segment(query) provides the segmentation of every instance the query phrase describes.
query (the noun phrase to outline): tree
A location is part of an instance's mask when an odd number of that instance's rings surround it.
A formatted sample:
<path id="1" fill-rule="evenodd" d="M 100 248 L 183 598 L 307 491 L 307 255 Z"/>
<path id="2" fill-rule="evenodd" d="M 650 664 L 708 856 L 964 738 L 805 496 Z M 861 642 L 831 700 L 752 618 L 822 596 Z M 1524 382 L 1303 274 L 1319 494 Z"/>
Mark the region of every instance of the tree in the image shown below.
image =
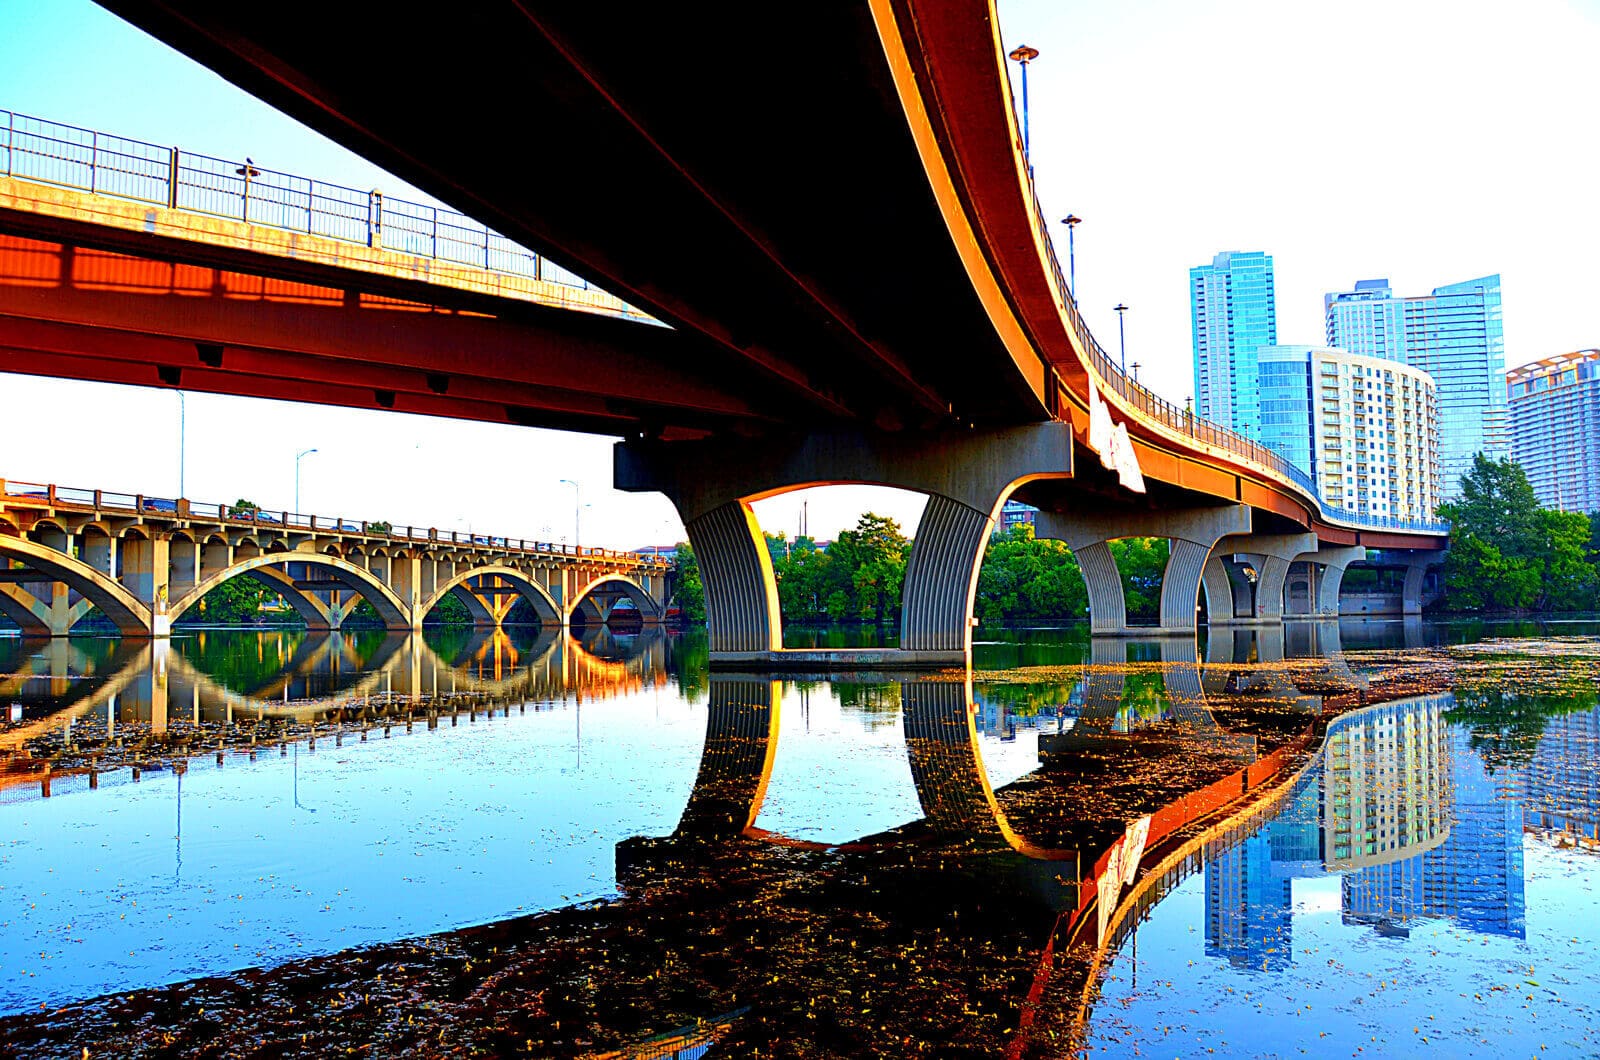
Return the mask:
<path id="1" fill-rule="evenodd" d="M 1150 538 L 1128 538 L 1112 541 L 1110 549 L 1122 576 L 1127 618 L 1131 621 L 1144 621 L 1159 618 L 1161 589 L 1171 544 L 1167 538 Z"/>
<path id="2" fill-rule="evenodd" d="M 1452 521 L 1451 544 L 1444 571 L 1448 606 L 1454 609 L 1527 609 L 1535 606 L 1543 596 L 1542 542 L 1545 534 L 1537 498 L 1521 467 L 1508 460 L 1492 460 L 1481 453 L 1475 457 L 1473 469 L 1463 476 L 1461 500 L 1440 506 L 1439 515 Z"/>
<path id="3" fill-rule="evenodd" d="M 680 542 L 676 547 L 676 583 L 674 598 L 686 622 L 692 625 L 700 625 L 706 622 L 706 612 L 704 592 L 698 561 L 689 542 Z"/>
<path id="4" fill-rule="evenodd" d="M 199 602 L 196 618 L 207 623 L 230 625 L 252 621 L 258 614 L 262 601 L 268 594 L 265 586 L 248 575 L 240 575 L 229 579 L 206 594 Z"/>
<path id="5" fill-rule="evenodd" d="M 1440 514 L 1452 521 L 1450 551 L 1445 562 L 1446 602 L 1450 609 L 1539 610 L 1583 610 L 1600 603 L 1600 568 L 1596 562 L 1596 527 L 1591 517 L 1542 508 L 1522 468 L 1508 460 L 1492 461 L 1479 453 L 1470 472 L 1462 478 L 1462 500 L 1440 507 Z"/>
<path id="6" fill-rule="evenodd" d="M 902 588 L 911 545 L 894 519 L 869 512 L 862 514 L 853 530 L 842 531 L 829 550 L 831 582 L 829 618 L 871 620 L 881 624 L 898 615 Z M 844 614 L 834 613 L 835 593 L 842 593 Z"/>
<path id="7" fill-rule="evenodd" d="M 982 622 L 1081 620 L 1087 607 L 1087 589 L 1071 551 L 1060 541 L 1035 539 L 1033 526 L 1022 524 L 990 539 L 979 575 L 975 611 Z"/>

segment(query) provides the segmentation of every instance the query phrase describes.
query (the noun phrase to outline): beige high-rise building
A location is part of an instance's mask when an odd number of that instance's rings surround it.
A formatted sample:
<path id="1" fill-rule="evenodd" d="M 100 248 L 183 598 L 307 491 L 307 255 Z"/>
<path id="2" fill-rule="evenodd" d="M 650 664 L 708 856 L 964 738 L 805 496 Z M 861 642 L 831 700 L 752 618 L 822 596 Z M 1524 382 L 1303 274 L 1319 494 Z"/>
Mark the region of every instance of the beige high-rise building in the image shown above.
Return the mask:
<path id="1" fill-rule="evenodd" d="M 1337 348 L 1323 347 L 1309 349 L 1313 472 L 1322 499 L 1333 508 L 1403 520 L 1431 518 L 1442 499 L 1439 456 L 1439 410 L 1435 385 L 1428 373 L 1395 361 L 1351 353 Z"/>

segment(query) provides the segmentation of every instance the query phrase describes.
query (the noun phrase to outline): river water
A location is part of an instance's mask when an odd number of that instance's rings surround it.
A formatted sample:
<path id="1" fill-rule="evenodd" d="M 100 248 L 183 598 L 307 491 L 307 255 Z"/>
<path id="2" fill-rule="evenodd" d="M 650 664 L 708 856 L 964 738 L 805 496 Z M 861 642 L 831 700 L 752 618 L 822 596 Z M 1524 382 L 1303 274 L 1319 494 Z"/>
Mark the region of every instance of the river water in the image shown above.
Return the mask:
<path id="1" fill-rule="evenodd" d="M 207 630 L 160 643 L 0 641 L 0 1055 L 314 1055 L 363 1046 L 373 1055 L 1387 1055 L 1439 1048 L 1449 1055 L 1594 1054 L 1600 864 L 1600 624 L 1437 624 L 1414 621 L 1296 624 L 1175 640 L 1091 641 L 1083 628 L 980 631 L 973 674 L 768 677 L 707 671 L 703 638 L 660 633 L 430 632 L 420 637 Z"/>

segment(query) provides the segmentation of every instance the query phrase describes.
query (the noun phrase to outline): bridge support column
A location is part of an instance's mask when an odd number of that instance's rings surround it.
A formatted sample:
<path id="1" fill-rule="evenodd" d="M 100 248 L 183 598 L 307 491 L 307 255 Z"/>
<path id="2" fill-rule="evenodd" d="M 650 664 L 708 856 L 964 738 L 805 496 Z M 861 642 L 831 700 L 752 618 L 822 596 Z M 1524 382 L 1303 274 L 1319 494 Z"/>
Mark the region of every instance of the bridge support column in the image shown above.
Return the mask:
<path id="1" fill-rule="evenodd" d="M 158 638 L 170 636 L 171 622 L 168 612 L 170 567 L 170 542 L 165 537 L 127 538 L 122 545 L 121 582 L 142 603 L 150 609 L 151 625 L 147 635 Z"/>
<path id="2" fill-rule="evenodd" d="M 1407 566 L 1402 591 L 1402 615 L 1421 615 L 1423 604 L 1422 598 L 1424 581 L 1428 567 L 1434 564 L 1424 560 L 1418 560 Z"/>
<path id="3" fill-rule="evenodd" d="M 1284 589 L 1291 562 L 1298 556 L 1317 550 L 1317 539 L 1313 533 L 1298 534 L 1250 534 L 1231 536 L 1218 542 L 1214 558 L 1221 562 L 1221 557 L 1229 554 L 1246 556 L 1257 571 L 1253 591 L 1240 583 L 1238 574 L 1224 565 L 1233 584 L 1234 614 L 1224 621 L 1252 623 L 1276 623 L 1282 621 Z M 1208 622 L 1220 622 L 1211 606 L 1215 598 L 1210 595 L 1210 588 L 1215 579 L 1215 573 L 1208 580 Z"/>
<path id="4" fill-rule="evenodd" d="M 706 596 L 712 665 L 892 667 L 965 665 L 970 659 L 972 605 L 978 569 L 996 511 L 1013 489 L 1032 480 L 1071 477 L 1072 447 L 1070 424 L 1052 423 L 1003 430 L 955 432 L 939 436 L 827 430 L 754 441 L 624 442 L 615 449 L 615 479 L 618 489 L 667 493 L 681 513 L 699 562 Z M 770 557 L 748 501 L 805 486 L 866 482 L 915 490 L 929 496 L 908 566 L 903 592 L 901 648 L 785 652 Z"/>
<path id="5" fill-rule="evenodd" d="M 403 609 L 401 616 L 397 619 L 386 620 L 386 628 L 398 631 L 420 632 L 424 616 L 421 612 L 421 604 L 424 597 L 422 589 L 422 560 L 414 556 L 395 556 L 390 558 L 386 583 L 399 599 Z"/>
<path id="6" fill-rule="evenodd" d="M 749 503 L 733 500 L 686 522 L 688 536 L 701 570 L 709 631 L 709 648 L 713 655 L 779 652 L 782 648 L 781 621 L 775 578 L 765 541 Z"/>
<path id="7" fill-rule="evenodd" d="M 1249 532 L 1251 524 L 1250 508 L 1237 504 L 1167 511 L 1135 510 L 1120 512 L 1067 513 L 1040 512 L 1035 522 L 1038 537 L 1062 540 L 1075 553 L 1089 592 L 1091 630 L 1094 635 L 1137 636 L 1195 632 L 1199 592 L 1206 561 L 1218 539 Z M 1163 575 L 1158 626 L 1138 627 L 1127 624 L 1123 581 L 1108 544 L 1111 540 L 1129 537 L 1163 537 L 1170 540 L 1169 557 Z"/>
<path id="8" fill-rule="evenodd" d="M 1326 546 L 1296 558 L 1295 562 L 1304 562 L 1310 565 L 1310 577 L 1304 609 L 1286 607 L 1285 617 L 1313 616 L 1318 617 L 1336 617 L 1338 613 L 1338 597 L 1345 570 L 1349 564 L 1365 559 L 1366 549 L 1359 546 L 1342 547 Z"/>

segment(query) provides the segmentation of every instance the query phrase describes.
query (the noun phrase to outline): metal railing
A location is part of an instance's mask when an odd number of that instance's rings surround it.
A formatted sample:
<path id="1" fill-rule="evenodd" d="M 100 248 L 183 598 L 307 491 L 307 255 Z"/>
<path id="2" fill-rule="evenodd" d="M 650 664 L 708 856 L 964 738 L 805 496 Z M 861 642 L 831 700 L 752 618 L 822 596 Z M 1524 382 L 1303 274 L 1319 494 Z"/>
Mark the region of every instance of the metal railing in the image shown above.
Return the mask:
<path id="1" fill-rule="evenodd" d="M 455 545 L 518 554 L 591 558 L 625 562 L 665 570 L 674 564 L 654 554 L 585 547 L 492 535 L 409 526 L 397 526 L 381 521 L 351 519 L 173 498 L 0 479 L 0 500 L 33 502 L 50 508 L 65 507 L 126 514 L 140 517 L 250 525 L 270 530 L 365 536 L 382 540 Z"/>
<path id="2" fill-rule="evenodd" d="M 1042 241 L 1057 290 L 1057 301 L 1063 308 L 1071 328 L 1088 357 L 1100 388 L 1115 392 L 1145 415 L 1204 444 L 1220 448 L 1255 464 L 1301 488 L 1316 501 L 1324 516 L 1341 524 L 1370 528 L 1441 532 L 1449 529 L 1447 520 L 1410 520 L 1329 509 L 1310 474 L 1271 448 L 1177 406 L 1127 377 L 1095 338 L 1082 317 L 1053 244 L 1030 168 L 1028 182 L 1036 230 Z"/>
<path id="3" fill-rule="evenodd" d="M 328 238 L 586 290 L 592 286 L 584 279 L 464 215 L 451 210 L 263 168 L 248 160 L 222 159 L 0 109 L 0 175 L 288 231 Z"/>

